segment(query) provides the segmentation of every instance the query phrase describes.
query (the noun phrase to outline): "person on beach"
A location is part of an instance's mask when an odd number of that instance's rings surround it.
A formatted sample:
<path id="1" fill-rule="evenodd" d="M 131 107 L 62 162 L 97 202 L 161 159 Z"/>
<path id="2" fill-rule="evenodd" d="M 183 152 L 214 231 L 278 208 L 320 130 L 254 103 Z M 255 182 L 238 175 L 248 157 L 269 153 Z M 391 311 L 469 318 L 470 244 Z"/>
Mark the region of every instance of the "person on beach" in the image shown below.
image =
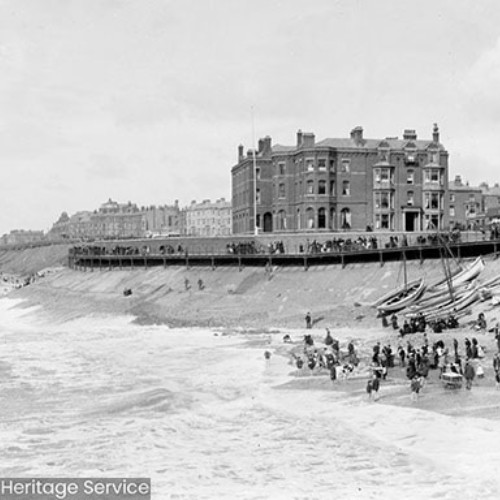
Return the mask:
<path id="1" fill-rule="evenodd" d="M 307 312 L 306 316 L 305 317 L 306 324 L 306 328 L 309 329 L 312 327 L 312 317 L 310 312 Z"/>
<path id="2" fill-rule="evenodd" d="M 378 399 L 378 393 L 380 386 L 380 378 L 376 375 L 375 375 L 372 380 L 372 386 L 373 398 L 376 402 Z"/>
<path id="3" fill-rule="evenodd" d="M 418 400 L 419 394 L 421 388 L 421 384 L 420 377 L 416 374 L 411 380 L 411 400 L 414 402 Z"/>
<path id="4" fill-rule="evenodd" d="M 329 346 L 333 344 L 333 339 L 331 336 L 330 331 L 327 327 L 326 329 L 326 336 L 324 341 L 325 345 Z"/>
<path id="5" fill-rule="evenodd" d="M 398 354 L 400 362 L 400 367 L 405 367 L 405 362 L 406 354 L 404 349 L 400 344 L 398 347 Z"/>
<path id="6" fill-rule="evenodd" d="M 186 289 L 186 291 L 190 289 L 190 283 L 188 278 L 187 277 L 184 281 L 185 291 Z"/>
<path id="7" fill-rule="evenodd" d="M 366 390 L 368 396 L 368 400 L 372 400 L 373 384 L 373 379 L 369 379 L 367 383 Z"/>
<path id="8" fill-rule="evenodd" d="M 466 389 L 469 390 L 472 388 L 472 384 L 475 376 L 475 371 L 470 361 L 466 361 L 466 363 L 464 369 L 464 377 L 466 381 Z"/>

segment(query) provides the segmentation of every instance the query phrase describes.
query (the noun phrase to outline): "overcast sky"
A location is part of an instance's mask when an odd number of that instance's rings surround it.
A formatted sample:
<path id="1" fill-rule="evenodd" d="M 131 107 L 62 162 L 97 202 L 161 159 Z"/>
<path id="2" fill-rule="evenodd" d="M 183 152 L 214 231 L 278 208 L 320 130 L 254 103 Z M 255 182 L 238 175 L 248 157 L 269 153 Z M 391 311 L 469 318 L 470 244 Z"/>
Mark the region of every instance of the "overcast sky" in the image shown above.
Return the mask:
<path id="1" fill-rule="evenodd" d="M 472 184 L 500 182 L 499 154 L 500 138 L 500 1 L 412 0 L 279 1 L 255 0 L 0 0 L 0 162 L 1 166 L 0 235 L 13 229 L 49 229 L 63 211 L 93 210 L 108 199 L 141 205 L 187 203 L 194 199 L 230 197 L 230 169 L 236 160 L 238 143 L 252 147 L 251 107 L 254 107 L 256 137 L 271 135 L 274 143 L 294 144 L 297 129 L 315 133 L 318 140 L 328 137 L 347 137 L 354 126 L 363 125 L 365 138 L 400 136 L 405 128 L 416 129 L 419 137 L 430 140 L 434 121 L 439 124 L 442 142 L 450 153 L 450 179 L 459 173 Z"/>

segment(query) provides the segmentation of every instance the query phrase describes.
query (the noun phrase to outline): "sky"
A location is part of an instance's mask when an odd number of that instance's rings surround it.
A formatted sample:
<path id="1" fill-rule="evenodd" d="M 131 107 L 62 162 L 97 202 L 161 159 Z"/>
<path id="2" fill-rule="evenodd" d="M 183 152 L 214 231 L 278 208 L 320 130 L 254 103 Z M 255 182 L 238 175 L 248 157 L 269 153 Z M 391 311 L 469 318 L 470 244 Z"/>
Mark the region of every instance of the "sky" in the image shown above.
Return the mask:
<path id="1" fill-rule="evenodd" d="M 348 137 L 351 129 L 361 125 L 367 138 L 401 137 L 404 129 L 416 129 L 419 138 L 431 139 L 433 123 L 439 123 L 441 141 L 448 150 L 450 179 L 459 174 L 472 185 L 500 182 L 500 170 L 496 152 L 500 139 L 500 3 L 496 0 L 342 0 L 175 0 L 0 0 L 0 164 L 1 168 L 0 235 L 15 229 L 48 230 L 61 214 L 96 209 L 108 199 L 142 205 L 188 204 L 193 200 L 231 198 L 231 167 L 236 163 L 238 145 L 253 147 L 253 122 L 256 138 L 271 135 L 274 144 L 294 144 L 297 129 L 315 133 L 317 141 L 328 137 Z"/>

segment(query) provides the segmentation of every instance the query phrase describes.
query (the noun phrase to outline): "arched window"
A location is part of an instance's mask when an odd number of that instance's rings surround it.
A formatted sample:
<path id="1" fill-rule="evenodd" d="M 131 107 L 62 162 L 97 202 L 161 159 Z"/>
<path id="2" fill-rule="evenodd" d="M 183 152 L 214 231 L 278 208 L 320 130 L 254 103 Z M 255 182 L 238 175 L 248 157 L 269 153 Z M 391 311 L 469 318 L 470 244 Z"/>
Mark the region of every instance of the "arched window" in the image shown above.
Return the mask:
<path id="1" fill-rule="evenodd" d="M 326 212 L 325 208 L 319 208 L 318 213 L 318 223 L 317 227 L 320 229 L 325 229 L 326 227 Z"/>
<path id="2" fill-rule="evenodd" d="M 335 230 L 336 228 L 336 212 L 335 208 L 330 208 L 330 215 L 329 226 L 331 230 Z"/>
<path id="3" fill-rule="evenodd" d="M 278 213 L 278 229 L 281 230 L 286 230 L 286 213 L 284 210 L 280 210 Z"/>
<path id="4" fill-rule="evenodd" d="M 301 213 L 300 209 L 297 209 L 296 221 L 296 225 L 297 229 L 301 230 Z"/>
<path id="5" fill-rule="evenodd" d="M 306 215 L 307 227 L 308 229 L 312 229 L 315 227 L 314 220 L 314 209 L 310 207 L 306 211 Z"/>
<path id="6" fill-rule="evenodd" d="M 341 210 L 341 228 L 344 229 L 350 229 L 351 227 L 351 212 L 349 208 L 345 208 Z"/>

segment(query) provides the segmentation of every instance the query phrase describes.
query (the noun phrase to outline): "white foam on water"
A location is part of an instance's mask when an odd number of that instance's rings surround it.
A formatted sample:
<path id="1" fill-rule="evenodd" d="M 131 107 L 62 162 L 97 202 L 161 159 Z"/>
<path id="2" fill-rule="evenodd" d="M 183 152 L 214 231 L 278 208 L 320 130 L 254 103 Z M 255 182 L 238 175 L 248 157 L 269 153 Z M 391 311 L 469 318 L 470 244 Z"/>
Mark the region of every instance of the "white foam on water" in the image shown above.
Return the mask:
<path id="1" fill-rule="evenodd" d="M 154 498 L 329 498 L 341 496 L 351 499 L 434 498 L 499 498 L 500 487 L 496 472 L 500 466 L 500 431 L 495 422 L 474 418 L 460 419 L 418 410 L 375 404 L 327 390 L 289 390 L 278 386 L 291 379 L 289 361 L 277 355 L 265 362 L 264 351 L 281 342 L 282 334 L 222 335 L 206 329 L 171 329 L 161 326 L 146 327 L 133 324 L 130 317 L 108 318 L 84 318 L 61 325 L 39 324 L 36 309 L 20 314 L 14 302 L 0 300 L 0 399 L 3 407 L 0 416 L 0 475 L 5 476 L 149 476 L 153 480 Z"/>

